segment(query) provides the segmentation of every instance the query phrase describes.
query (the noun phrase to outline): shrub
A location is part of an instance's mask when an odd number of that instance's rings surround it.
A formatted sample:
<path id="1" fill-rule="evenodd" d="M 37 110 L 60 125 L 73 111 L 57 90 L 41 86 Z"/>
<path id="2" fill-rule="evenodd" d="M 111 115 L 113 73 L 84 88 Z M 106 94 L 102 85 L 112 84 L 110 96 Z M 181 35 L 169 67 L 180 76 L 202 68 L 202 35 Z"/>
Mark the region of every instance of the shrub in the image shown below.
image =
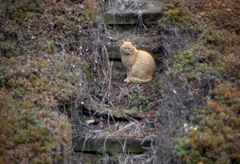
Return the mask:
<path id="1" fill-rule="evenodd" d="M 187 8 L 180 7 L 178 8 L 171 9 L 166 12 L 165 13 L 166 16 L 163 21 L 165 22 L 163 23 L 173 24 L 178 26 L 182 28 L 182 29 L 186 29 L 193 28 L 194 24 L 194 19 L 193 19 L 191 14 L 190 12 L 185 9 Z"/>
<path id="2" fill-rule="evenodd" d="M 1 88 L 0 93 L 0 129 L 1 133 L 0 138 L 0 163 L 42 163 L 43 161 L 46 163 L 55 163 L 66 160 L 66 156 L 71 145 L 71 128 L 67 118 L 63 115 L 60 115 L 56 112 L 45 109 L 38 110 L 34 109 L 34 105 L 30 102 L 21 102 L 13 99 L 12 94 Z"/>
<path id="3" fill-rule="evenodd" d="M 0 163 L 58 163 L 66 160 L 68 150 L 71 145 L 71 126 L 67 117 L 58 113 L 58 109 L 66 104 L 73 104 L 73 101 L 77 102 L 78 97 L 85 98 L 82 96 L 82 80 L 85 76 L 81 70 L 81 64 L 82 60 L 76 54 L 64 51 L 63 49 L 81 35 L 81 27 L 76 22 L 82 10 L 79 6 L 70 8 L 66 5 L 72 6 L 70 1 L 65 4 L 58 3 L 49 5 L 48 1 L 28 1 L 5 2 L 0 5 L 0 18 L 1 22 L 0 33 L 0 130 Z"/>
<path id="4" fill-rule="evenodd" d="M 92 26 L 94 22 L 95 23 L 96 22 L 98 14 L 98 4 L 96 0 L 85 0 L 83 3 L 85 7 L 85 11 L 84 13 L 86 21 L 85 19 L 84 22 L 88 22 L 88 25 Z"/>
<path id="5" fill-rule="evenodd" d="M 195 116 L 191 119 L 195 124 L 196 128 L 192 129 L 175 142 L 175 149 L 178 155 L 180 155 L 184 163 L 240 163 L 240 153 L 239 149 L 240 137 L 239 129 L 240 125 L 239 117 L 240 109 L 240 92 L 238 80 L 240 76 L 239 71 L 240 60 L 239 59 L 239 24 L 237 11 L 240 5 L 235 0 L 231 1 L 219 0 L 221 1 L 199 0 L 194 1 L 168 0 L 173 5 L 167 8 L 166 17 L 169 21 L 165 21 L 165 23 L 176 24 L 185 31 L 190 29 L 196 33 L 196 41 L 192 46 L 187 45 L 185 49 L 175 54 L 174 55 L 174 62 L 172 71 L 177 73 L 188 79 L 190 74 L 196 79 L 200 77 L 204 79 L 208 76 L 209 89 L 215 88 L 213 93 L 206 93 L 209 95 L 207 103 L 201 109 L 197 111 Z M 182 23 L 188 20 L 186 15 L 193 15 L 192 19 L 195 24 L 192 26 Z M 224 82 L 219 85 L 215 82 L 221 82 L 223 78 L 232 82 Z M 200 80 L 202 84 L 207 80 L 204 80 Z M 194 87 L 198 84 L 194 81 Z M 233 84 L 234 81 L 238 84 Z M 195 108 L 191 110 L 197 110 Z"/>
<path id="6" fill-rule="evenodd" d="M 216 87 L 213 93 L 215 98 L 215 99 L 208 102 L 205 108 L 198 113 L 196 124 L 197 122 L 197 128 L 191 131 L 190 132 L 188 137 L 182 138 L 177 141 L 176 152 L 181 156 L 183 161 L 187 163 L 239 163 L 240 161 L 240 153 L 239 149 L 240 145 L 240 134 L 239 130 L 240 124 L 239 116 L 240 110 L 240 91 L 237 87 L 232 84 L 225 82 Z"/>

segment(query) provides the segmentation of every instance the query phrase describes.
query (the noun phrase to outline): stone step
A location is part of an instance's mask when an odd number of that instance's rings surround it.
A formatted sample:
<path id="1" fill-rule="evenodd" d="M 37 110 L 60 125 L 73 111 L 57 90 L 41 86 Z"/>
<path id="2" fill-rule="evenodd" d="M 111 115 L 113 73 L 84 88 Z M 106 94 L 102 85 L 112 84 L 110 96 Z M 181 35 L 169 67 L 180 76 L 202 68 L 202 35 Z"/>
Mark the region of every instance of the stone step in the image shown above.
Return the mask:
<path id="1" fill-rule="evenodd" d="M 141 154 L 147 151 L 147 150 L 151 145 L 151 139 L 139 139 L 134 137 L 130 138 L 131 137 L 127 138 L 108 137 L 96 138 L 91 137 L 87 138 L 75 138 L 73 139 L 74 151 L 88 153 L 107 153 L 111 155 L 114 154 L 124 153 L 135 154 Z"/>
<path id="2" fill-rule="evenodd" d="M 121 11 L 109 11 L 103 15 L 105 22 L 108 25 L 132 25 L 136 24 L 149 26 L 158 24 L 160 19 L 162 18 L 162 11 L 142 11 L 130 12 L 126 13 Z"/>
<path id="3" fill-rule="evenodd" d="M 121 59 L 120 46 L 116 45 L 117 44 L 114 44 L 106 46 L 106 48 L 109 60 L 112 61 L 121 61 Z M 153 46 L 137 46 L 137 49 L 146 51 L 150 53 L 154 58 L 156 58 L 160 56 L 161 56 L 161 54 L 153 52 L 156 51 L 154 50 L 159 48 L 153 44 L 151 45 Z M 80 50 L 80 47 L 81 43 L 79 42 L 72 42 L 74 43 L 70 43 L 65 46 L 68 51 L 76 51 Z M 99 53 L 101 53 L 101 47 L 99 47 Z M 85 51 L 83 50 L 82 50 L 83 52 Z"/>
<path id="4" fill-rule="evenodd" d="M 131 25 L 135 24 L 144 25 L 149 25 L 158 24 L 160 19 L 162 18 L 163 13 L 161 9 L 160 3 L 157 1 L 127 1 L 123 2 L 114 1 L 116 2 L 109 3 L 107 9 L 107 10 L 103 15 L 104 20 L 107 25 Z"/>
<path id="5" fill-rule="evenodd" d="M 140 120 L 144 118 L 144 113 L 142 112 L 137 112 L 125 110 L 119 109 L 115 107 L 105 107 L 101 105 L 97 102 L 93 101 L 92 102 L 84 104 L 81 109 L 90 113 L 94 113 L 98 115 L 105 116 L 112 116 L 110 117 L 119 120 L 127 120 L 129 118 L 133 119 Z"/>
<path id="6" fill-rule="evenodd" d="M 111 28 L 107 29 L 103 35 L 104 40 L 105 44 L 104 50 L 107 50 L 108 55 L 110 60 L 113 59 L 117 59 L 117 60 L 121 58 L 120 49 L 121 44 L 125 41 L 129 41 L 133 43 L 133 44 L 137 49 L 146 51 L 158 58 L 161 54 L 161 41 L 158 36 L 158 32 L 156 27 L 157 26 L 146 29 L 136 27 L 123 27 L 119 26 L 112 29 Z M 103 47 L 99 47 L 100 53 Z"/>
<path id="7" fill-rule="evenodd" d="M 110 46 L 112 47 L 108 47 L 107 50 L 108 54 L 108 58 L 112 61 L 121 61 L 121 58 L 120 47 L 116 46 Z M 137 47 L 137 49 L 146 51 L 151 54 L 154 58 L 156 58 L 160 56 L 160 54 L 157 54 L 153 53 L 152 49 L 154 48 L 151 47 Z"/>

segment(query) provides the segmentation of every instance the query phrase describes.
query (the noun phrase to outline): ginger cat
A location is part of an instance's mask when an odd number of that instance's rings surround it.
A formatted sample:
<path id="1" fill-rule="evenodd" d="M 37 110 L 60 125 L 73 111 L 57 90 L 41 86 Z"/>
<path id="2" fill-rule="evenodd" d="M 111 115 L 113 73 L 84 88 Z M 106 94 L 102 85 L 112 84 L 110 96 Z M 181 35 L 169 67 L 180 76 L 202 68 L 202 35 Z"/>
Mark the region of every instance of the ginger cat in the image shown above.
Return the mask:
<path id="1" fill-rule="evenodd" d="M 130 82 L 139 83 L 146 83 L 152 80 L 154 72 L 156 68 L 156 66 L 155 62 L 153 58 L 148 52 L 140 50 L 137 50 L 135 46 L 130 42 L 122 42 L 124 43 L 120 46 L 121 58 L 122 62 L 124 66 L 127 70 L 127 77 L 124 81 L 128 83 Z"/>

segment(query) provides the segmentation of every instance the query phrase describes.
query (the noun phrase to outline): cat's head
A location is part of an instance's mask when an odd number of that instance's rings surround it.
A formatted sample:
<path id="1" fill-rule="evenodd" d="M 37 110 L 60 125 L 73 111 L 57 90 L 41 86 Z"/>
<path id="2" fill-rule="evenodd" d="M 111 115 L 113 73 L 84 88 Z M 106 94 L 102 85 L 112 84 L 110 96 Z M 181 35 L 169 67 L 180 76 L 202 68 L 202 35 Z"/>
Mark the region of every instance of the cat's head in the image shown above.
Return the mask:
<path id="1" fill-rule="evenodd" d="M 127 55 L 131 55 L 135 54 L 136 48 L 133 44 L 134 43 L 130 42 L 123 41 L 123 43 L 120 47 L 120 50 L 122 54 Z"/>

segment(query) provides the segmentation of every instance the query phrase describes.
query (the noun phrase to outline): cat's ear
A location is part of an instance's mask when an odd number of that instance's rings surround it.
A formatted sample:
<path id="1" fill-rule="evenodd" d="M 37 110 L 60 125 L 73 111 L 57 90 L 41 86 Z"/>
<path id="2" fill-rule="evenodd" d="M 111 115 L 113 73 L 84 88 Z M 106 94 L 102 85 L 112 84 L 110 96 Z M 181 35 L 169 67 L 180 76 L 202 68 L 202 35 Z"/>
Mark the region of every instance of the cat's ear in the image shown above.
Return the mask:
<path id="1" fill-rule="evenodd" d="M 134 46 L 135 46 L 135 42 L 129 42 Z"/>

